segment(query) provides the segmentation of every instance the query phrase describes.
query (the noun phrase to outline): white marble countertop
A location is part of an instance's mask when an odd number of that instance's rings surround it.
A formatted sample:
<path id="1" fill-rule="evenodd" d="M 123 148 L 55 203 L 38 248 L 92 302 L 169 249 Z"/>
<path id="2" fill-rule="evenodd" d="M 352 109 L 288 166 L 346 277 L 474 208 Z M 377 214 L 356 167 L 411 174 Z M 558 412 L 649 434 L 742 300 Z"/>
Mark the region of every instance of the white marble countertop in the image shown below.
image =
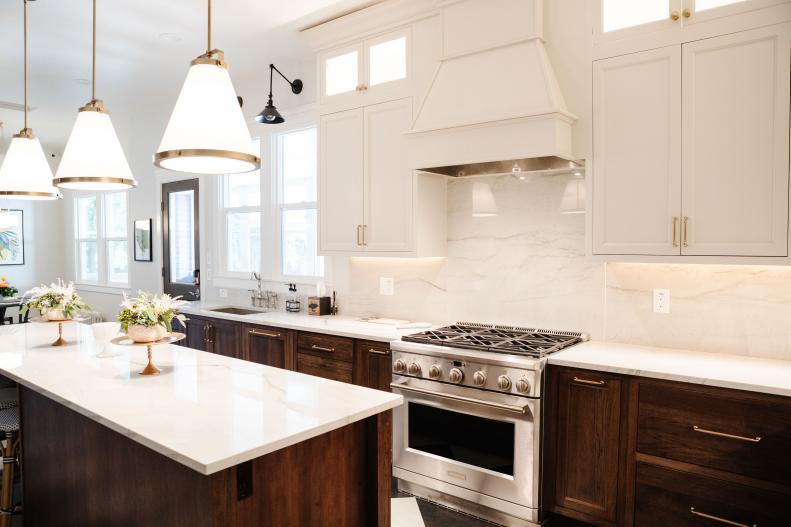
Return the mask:
<path id="1" fill-rule="evenodd" d="M 563 350 L 548 357 L 548 364 L 630 375 L 723 387 L 786 396 L 791 396 L 791 361 L 744 356 L 652 347 L 610 342 L 590 341 Z"/>
<path id="2" fill-rule="evenodd" d="M 214 308 L 231 306 L 227 304 L 204 302 L 192 302 L 180 309 L 184 314 L 209 317 L 296 330 L 317 332 L 327 334 L 381 342 L 388 342 L 400 339 L 402 336 L 423 331 L 427 327 L 409 328 L 399 329 L 395 326 L 361 321 L 356 318 L 347 316 L 311 316 L 304 313 L 288 313 L 283 310 L 257 313 L 250 315 L 237 315 L 211 311 Z M 253 309 L 258 309 L 240 304 L 232 307 L 239 307 Z"/>
<path id="3" fill-rule="evenodd" d="M 0 326 L 0 373 L 138 442 L 203 474 L 211 474 L 399 406 L 403 401 L 401 396 L 172 345 L 154 347 L 154 364 L 163 371 L 159 376 L 141 376 L 137 373 L 146 365 L 146 347 L 112 347 L 118 355 L 111 358 L 96 358 L 98 350 L 89 326 L 76 323 L 64 323 L 64 336 L 70 345 L 59 347 L 49 346 L 57 336 L 57 324 L 31 323 Z"/>

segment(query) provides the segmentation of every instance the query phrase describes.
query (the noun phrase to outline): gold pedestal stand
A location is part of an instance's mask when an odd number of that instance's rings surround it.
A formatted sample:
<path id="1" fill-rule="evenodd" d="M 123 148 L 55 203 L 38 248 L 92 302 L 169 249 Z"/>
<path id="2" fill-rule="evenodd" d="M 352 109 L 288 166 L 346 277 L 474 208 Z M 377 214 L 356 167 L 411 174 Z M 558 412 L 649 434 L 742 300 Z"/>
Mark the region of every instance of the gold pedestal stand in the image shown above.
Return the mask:
<path id="1" fill-rule="evenodd" d="M 58 338 L 50 346 L 63 346 L 69 344 L 63 337 L 63 324 L 69 322 L 80 321 L 75 319 L 57 320 L 48 320 L 42 317 L 37 317 L 31 320 L 32 322 L 43 323 L 51 323 L 49 324 L 57 323 L 58 327 Z"/>
<path id="2" fill-rule="evenodd" d="M 154 346 L 172 344 L 186 338 L 185 333 L 171 332 L 163 338 L 157 341 L 147 343 L 141 342 L 136 342 L 126 335 L 114 338 L 110 342 L 113 344 L 123 346 L 134 346 L 138 347 L 145 346 L 147 350 L 147 365 L 142 371 L 138 372 L 141 375 L 157 375 L 162 372 L 153 364 L 152 355 Z"/>

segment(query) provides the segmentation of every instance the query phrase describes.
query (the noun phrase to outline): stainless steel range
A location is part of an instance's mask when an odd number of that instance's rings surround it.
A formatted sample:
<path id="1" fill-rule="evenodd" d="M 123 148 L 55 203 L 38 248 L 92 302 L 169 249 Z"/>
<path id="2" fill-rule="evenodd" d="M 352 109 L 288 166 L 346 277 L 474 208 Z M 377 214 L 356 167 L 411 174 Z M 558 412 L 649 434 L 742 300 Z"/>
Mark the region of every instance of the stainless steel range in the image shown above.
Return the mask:
<path id="1" fill-rule="evenodd" d="M 404 396 L 405 404 L 394 411 L 394 474 L 401 490 L 504 525 L 517 526 L 539 524 L 539 489 L 542 377 L 547 355 L 588 339 L 583 333 L 465 323 L 456 324 L 407 336 L 392 343 L 393 391 Z"/>

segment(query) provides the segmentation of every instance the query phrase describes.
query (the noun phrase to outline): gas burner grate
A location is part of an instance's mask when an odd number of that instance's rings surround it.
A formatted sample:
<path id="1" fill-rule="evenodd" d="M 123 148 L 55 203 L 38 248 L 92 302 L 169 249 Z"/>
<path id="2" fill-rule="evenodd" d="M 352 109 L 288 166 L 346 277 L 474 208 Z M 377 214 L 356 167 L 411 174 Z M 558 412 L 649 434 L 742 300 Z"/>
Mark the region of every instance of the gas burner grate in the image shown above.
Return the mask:
<path id="1" fill-rule="evenodd" d="M 501 353 L 524 355 L 539 358 L 583 341 L 588 340 L 588 336 L 583 333 L 564 331 L 555 331 L 521 327 L 498 326 L 474 323 L 459 322 L 452 325 L 402 337 L 403 341 Z"/>

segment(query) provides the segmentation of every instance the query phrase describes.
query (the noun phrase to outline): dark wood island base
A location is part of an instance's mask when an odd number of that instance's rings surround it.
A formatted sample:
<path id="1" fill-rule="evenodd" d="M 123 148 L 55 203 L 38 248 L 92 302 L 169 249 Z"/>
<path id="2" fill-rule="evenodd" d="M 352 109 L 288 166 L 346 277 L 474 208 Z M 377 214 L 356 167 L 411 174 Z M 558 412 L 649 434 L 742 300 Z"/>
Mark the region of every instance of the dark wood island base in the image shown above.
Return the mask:
<path id="1" fill-rule="evenodd" d="M 25 525 L 40 527 L 55 526 L 105 527 L 144 526 L 171 527 L 306 527 L 390 527 L 392 438 L 392 411 L 387 411 L 210 475 L 204 475 L 30 389 L 20 387 L 22 430 L 22 459 Z M 205 441 L 211 441 L 211 423 L 207 423 Z M 178 416 L 174 416 L 174 426 L 178 426 Z"/>

